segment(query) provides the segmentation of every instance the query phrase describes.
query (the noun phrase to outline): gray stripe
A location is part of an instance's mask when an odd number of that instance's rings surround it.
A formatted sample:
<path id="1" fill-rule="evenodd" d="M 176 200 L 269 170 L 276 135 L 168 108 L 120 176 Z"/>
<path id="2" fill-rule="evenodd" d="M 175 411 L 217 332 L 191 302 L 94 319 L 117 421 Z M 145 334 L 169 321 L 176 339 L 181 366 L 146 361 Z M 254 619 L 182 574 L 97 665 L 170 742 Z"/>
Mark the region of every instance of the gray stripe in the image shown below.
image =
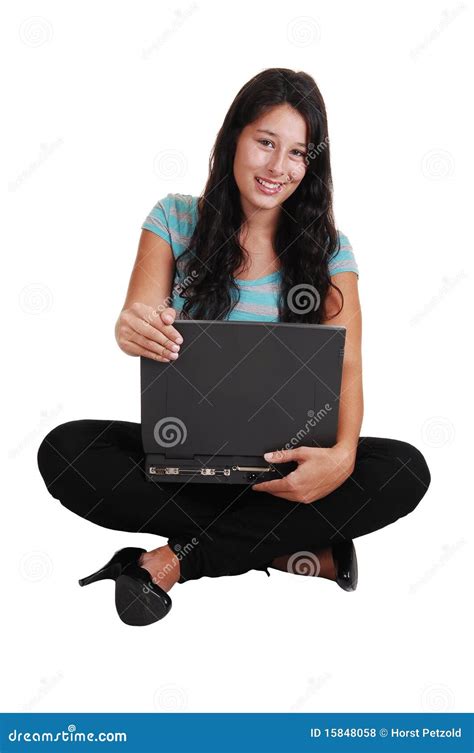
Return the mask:
<path id="1" fill-rule="evenodd" d="M 165 232 L 165 234 L 169 235 L 169 230 L 167 224 L 164 223 L 160 220 L 156 218 L 151 214 L 149 215 L 148 215 L 144 223 L 142 224 L 148 224 L 158 228 Z"/>
<path id="2" fill-rule="evenodd" d="M 236 311 L 240 311 L 244 313 L 259 314 L 271 316 L 275 316 L 278 315 L 278 307 L 268 305 L 252 303 L 243 301 L 239 301 L 234 310 Z"/>
<path id="3" fill-rule="evenodd" d="M 181 197 L 182 201 L 187 204 L 186 208 L 181 208 L 177 206 L 176 198 L 174 204 L 170 204 L 170 217 L 172 216 L 178 224 L 181 222 L 185 222 L 190 225 L 195 223 L 196 213 L 193 209 L 193 198 L 194 197 L 180 194 L 174 194 L 178 197 Z"/>
<path id="4" fill-rule="evenodd" d="M 256 292 L 257 294 L 264 293 L 273 294 L 279 290 L 280 284 L 279 280 L 273 281 L 275 282 L 264 283 L 260 285 L 246 285 L 244 281 L 237 280 L 239 286 L 242 291 L 249 293 Z"/>

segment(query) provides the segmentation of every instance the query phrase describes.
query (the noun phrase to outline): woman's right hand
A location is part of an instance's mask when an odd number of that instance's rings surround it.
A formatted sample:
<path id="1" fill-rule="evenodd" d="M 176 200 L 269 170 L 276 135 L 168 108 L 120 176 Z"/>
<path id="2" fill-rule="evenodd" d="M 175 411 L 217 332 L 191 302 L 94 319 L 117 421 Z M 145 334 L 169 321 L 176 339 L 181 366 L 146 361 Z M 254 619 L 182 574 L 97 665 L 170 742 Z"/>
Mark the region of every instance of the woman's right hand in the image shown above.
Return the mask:
<path id="1" fill-rule="evenodd" d="M 182 336 L 172 325 L 176 316 L 176 310 L 170 306 L 160 311 L 144 303 L 135 302 L 128 308 L 122 310 L 116 324 L 115 335 L 117 342 L 122 351 L 133 356 L 142 356 L 163 362 L 169 362 L 177 359 L 179 350 L 183 340 Z"/>

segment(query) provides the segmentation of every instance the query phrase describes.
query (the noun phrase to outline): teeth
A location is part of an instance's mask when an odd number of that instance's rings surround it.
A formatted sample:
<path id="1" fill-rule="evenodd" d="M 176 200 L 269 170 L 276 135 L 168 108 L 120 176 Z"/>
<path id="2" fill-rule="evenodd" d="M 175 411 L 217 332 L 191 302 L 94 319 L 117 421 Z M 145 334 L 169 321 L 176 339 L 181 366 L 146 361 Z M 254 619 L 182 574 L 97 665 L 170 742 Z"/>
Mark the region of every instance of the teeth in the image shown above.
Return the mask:
<path id="1" fill-rule="evenodd" d="M 270 189 L 278 188 L 280 184 L 275 184 L 269 183 L 257 177 L 257 181 L 266 187 Z"/>

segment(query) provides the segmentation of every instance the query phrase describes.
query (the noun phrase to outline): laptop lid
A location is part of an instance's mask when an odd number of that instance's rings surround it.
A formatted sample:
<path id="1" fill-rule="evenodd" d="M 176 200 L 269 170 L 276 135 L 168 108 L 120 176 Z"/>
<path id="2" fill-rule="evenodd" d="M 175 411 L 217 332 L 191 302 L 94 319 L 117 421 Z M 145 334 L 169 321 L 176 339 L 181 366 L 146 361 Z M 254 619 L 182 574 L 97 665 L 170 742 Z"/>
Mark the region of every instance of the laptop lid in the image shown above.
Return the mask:
<path id="1" fill-rule="evenodd" d="M 179 358 L 168 364 L 141 357 L 141 429 L 148 476 L 151 468 L 178 468 L 178 472 L 157 474 L 180 480 L 179 470 L 221 469 L 229 466 L 267 468 L 265 480 L 287 474 L 296 464 L 279 464 L 271 470 L 262 455 L 267 451 L 302 446 L 329 447 L 336 443 L 340 388 L 346 331 L 344 327 L 312 324 L 194 320 L 176 320 L 174 326 L 183 337 Z M 227 474 L 228 483 L 255 482 L 260 473 L 238 472 Z M 203 472 L 204 479 L 209 481 L 214 474 Z"/>

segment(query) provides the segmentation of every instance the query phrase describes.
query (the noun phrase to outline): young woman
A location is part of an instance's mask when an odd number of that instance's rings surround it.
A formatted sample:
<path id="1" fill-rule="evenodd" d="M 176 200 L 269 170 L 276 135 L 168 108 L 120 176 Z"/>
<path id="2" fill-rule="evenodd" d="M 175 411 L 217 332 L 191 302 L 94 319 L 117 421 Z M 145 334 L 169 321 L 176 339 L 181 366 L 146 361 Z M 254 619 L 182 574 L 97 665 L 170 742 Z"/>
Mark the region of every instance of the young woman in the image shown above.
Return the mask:
<path id="1" fill-rule="evenodd" d="M 171 193 L 157 202 L 144 222 L 126 299 L 116 325 L 116 342 L 125 353 L 178 364 L 181 339 L 173 323 L 178 318 L 325 323 L 347 327 L 337 440 L 333 448 L 302 447 L 278 453 L 273 462 L 297 461 L 297 469 L 281 479 L 254 485 L 151 484 L 145 480 L 139 423 L 88 419 L 60 424 L 45 437 L 38 450 L 38 465 L 49 492 L 70 510 L 98 525 L 124 531 L 153 533 L 168 538 L 167 544 L 151 551 L 132 547 L 120 550 L 96 573 L 78 582 L 82 585 L 107 577 L 115 581 L 116 609 L 126 624 L 144 625 L 164 617 L 171 607 L 170 589 L 178 582 L 228 575 L 275 568 L 332 579 L 347 591 L 357 588 L 357 562 L 352 539 L 382 528 L 414 510 L 426 492 L 431 479 L 427 464 L 419 449 L 401 440 L 359 436 L 363 414 L 361 346 L 361 311 L 358 294 L 358 268 L 348 238 L 334 226 L 329 140 L 325 104 L 314 80 L 305 73 L 277 68 L 262 71 L 242 87 L 229 109 L 213 147 L 207 184 L 200 197 Z"/>

